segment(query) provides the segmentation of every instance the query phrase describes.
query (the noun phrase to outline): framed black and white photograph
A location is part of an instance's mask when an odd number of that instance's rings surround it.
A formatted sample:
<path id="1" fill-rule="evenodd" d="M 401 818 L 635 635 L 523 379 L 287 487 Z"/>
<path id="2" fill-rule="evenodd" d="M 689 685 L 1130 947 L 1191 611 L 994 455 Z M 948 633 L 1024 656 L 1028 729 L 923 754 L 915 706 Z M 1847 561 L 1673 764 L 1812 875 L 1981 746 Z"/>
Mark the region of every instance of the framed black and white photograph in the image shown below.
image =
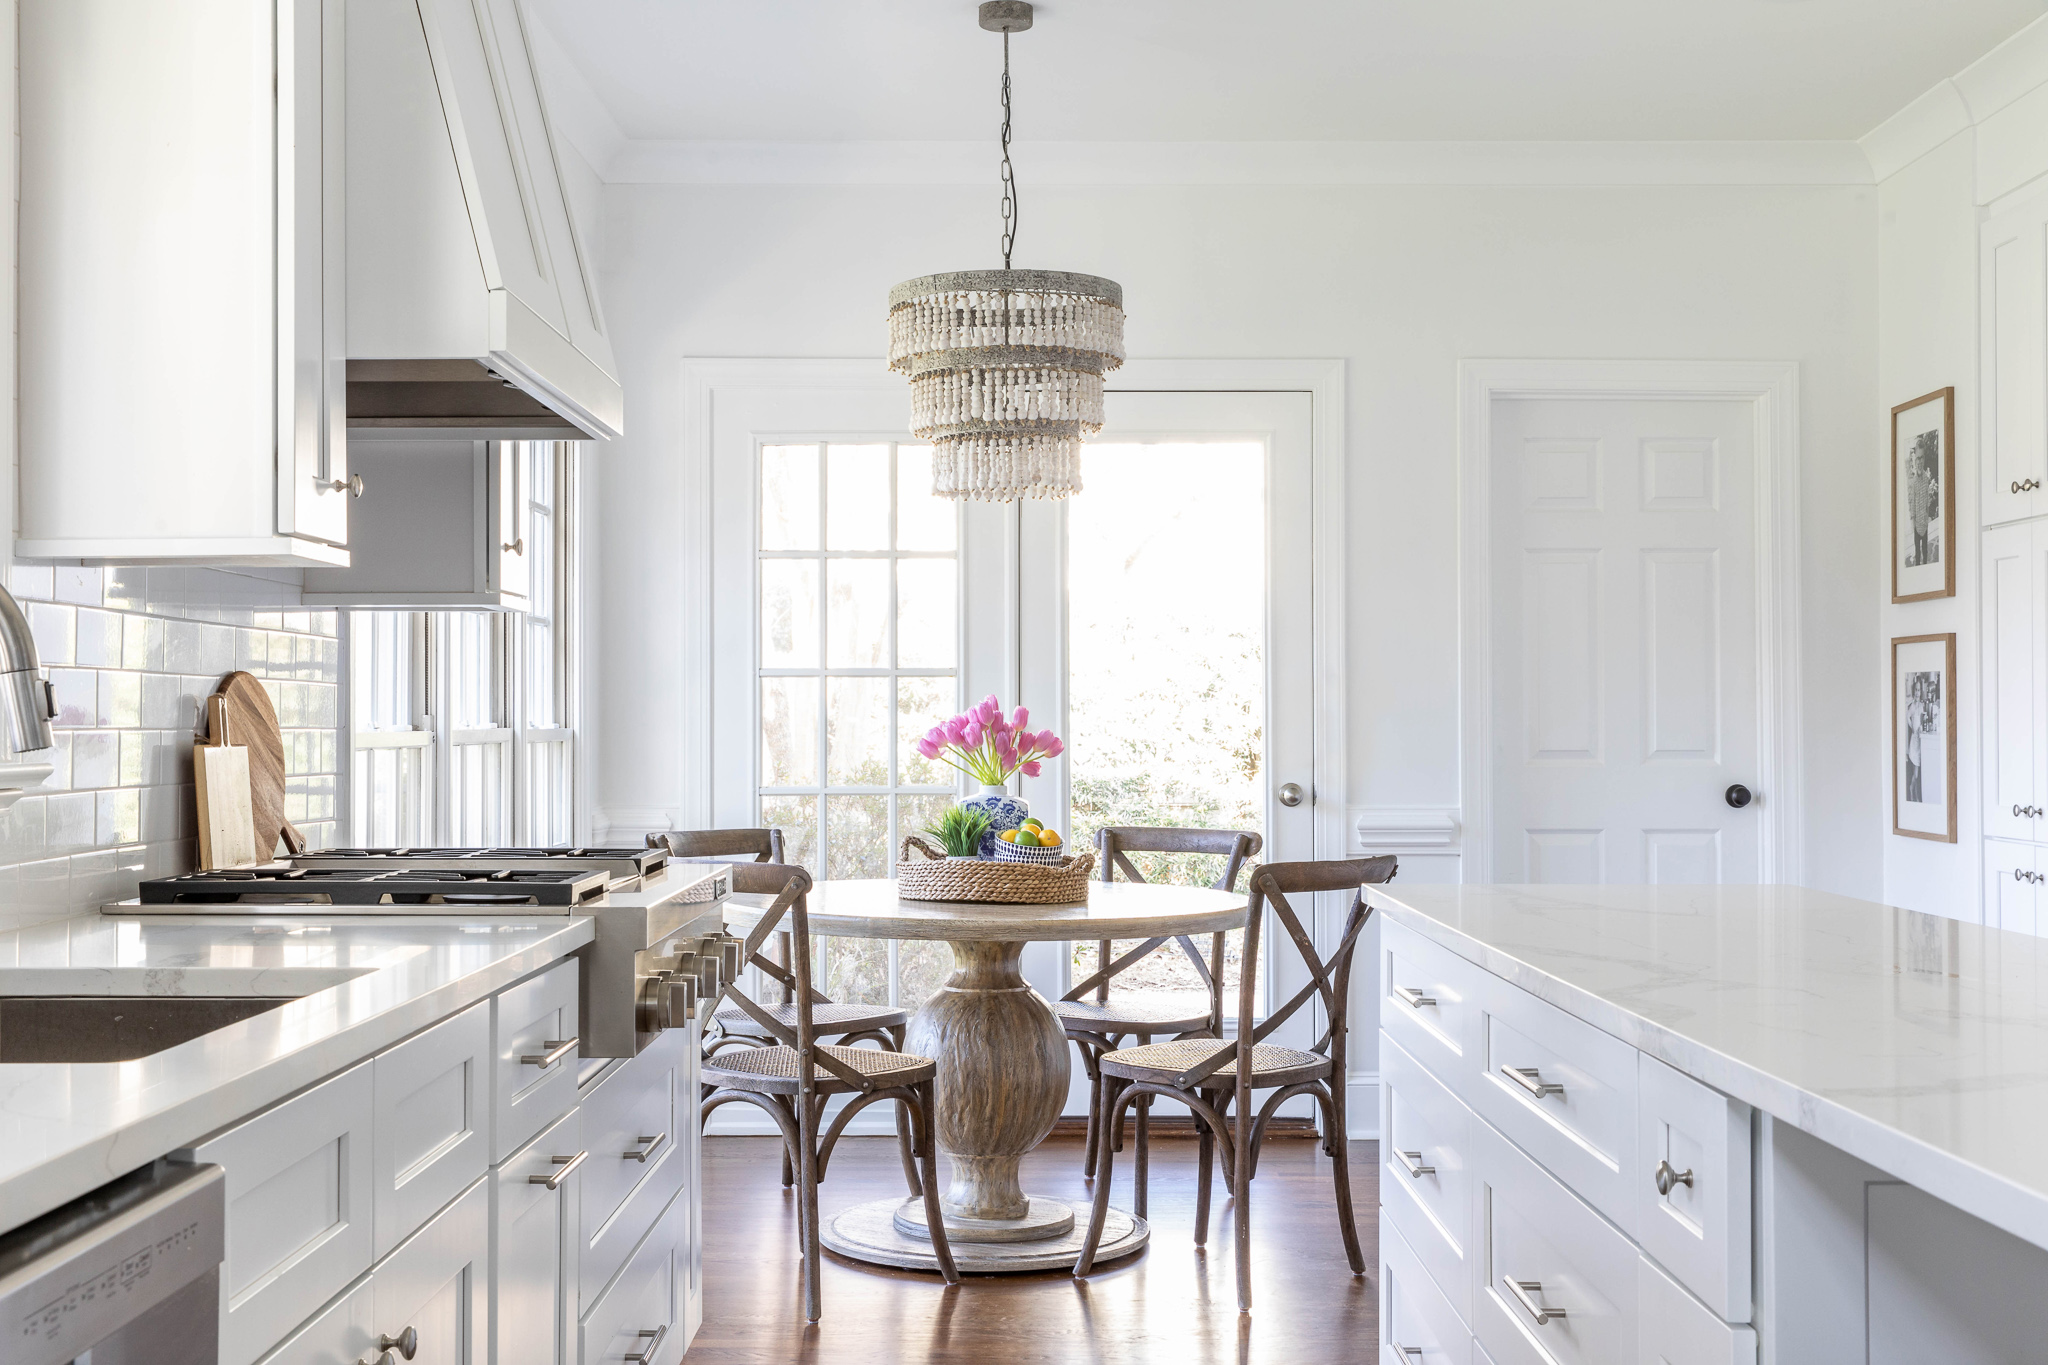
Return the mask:
<path id="1" fill-rule="evenodd" d="M 1892 644 L 1894 834 L 1952 843 L 1957 841 L 1956 748 L 1956 635 L 1952 633 L 1894 638 Z"/>
<path id="2" fill-rule="evenodd" d="M 1892 409 L 1892 501 L 1893 507 L 1892 602 L 1899 603 L 1951 596 L 1956 592 L 1953 447 L 1954 443 L 1954 389 L 1950 386 L 1900 405 Z"/>

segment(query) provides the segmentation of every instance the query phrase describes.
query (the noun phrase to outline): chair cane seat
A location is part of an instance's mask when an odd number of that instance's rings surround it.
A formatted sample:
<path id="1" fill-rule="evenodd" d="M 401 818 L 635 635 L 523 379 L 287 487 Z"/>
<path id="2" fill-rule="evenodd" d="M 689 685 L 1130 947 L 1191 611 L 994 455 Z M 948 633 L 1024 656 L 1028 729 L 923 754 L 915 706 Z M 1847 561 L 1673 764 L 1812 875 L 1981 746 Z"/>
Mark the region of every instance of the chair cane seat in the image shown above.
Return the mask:
<path id="1" fill-rule="evenodd" d="M 1105 1004 L 1092 1001 L 1054 1001 L 1051 1006 L 1069 1035 L 1077 1033 L 1098 1036 L 1175 1034 L 1208 1027 L 1211 1019 L 1208 997 L 1194 993 L 1176 993 L 1168 995 L 1114 996 Z"/>
<path id="2" fill-rule="evenodd" d="M 799 1090 L 799 1059 L 795 1048 L 779 1046 L 727 1052 L 704 1062 L 701 1073 L 703 1083 L 714 1087 L 773 1094 L 796 1094 Z M 818 1050 L 885 1087 L 913 1085 L 934 1078 L 937 1063 L 928 1058 L 871 1048 L 818 1044 Z M 849 1093 L 857 1088 L 821 1066 L 814 1066 L 815 1093 Z"/>
<path id="3" fill-rule="evenodd" d="M 898 1027 L 907 1024 L 909 1012 L 903 1009 L 877 1005 L 814 1003 L 812 1007 L 814 1026 L 819 1035 L 834 1036 Z M 738 1006 L 728 1006 L 714 1014 L 714 1021 L 724 1033 L 752 1037 L 769 1037 L 761 1024 Z M 766 1008 L 767 1012 L 779 1023 L 793 1030 L 798 1026 L 798 1008 L 792 1003 Z"/>
<path id="4" fill-rule="evenodd" d="M 1135 1081 L 1170 1083 L 1177 1076 L 1229 1044 L 1211 1039 L 1190 1039 L 1117 1050 L 1103 1054 L 1097 1063 L 1104 1074 Z M 1262 1089 L 1329 1077 L 1331 1060 L 1318 1054 L 1272 1044 L 1256 1044 L 1253 1049 L 1253 1085 Z M 1199 1082 L 1202 1088 L 1222 1088 L 1236 1085 L 1238 1059 L 1233 1059 Z"/>

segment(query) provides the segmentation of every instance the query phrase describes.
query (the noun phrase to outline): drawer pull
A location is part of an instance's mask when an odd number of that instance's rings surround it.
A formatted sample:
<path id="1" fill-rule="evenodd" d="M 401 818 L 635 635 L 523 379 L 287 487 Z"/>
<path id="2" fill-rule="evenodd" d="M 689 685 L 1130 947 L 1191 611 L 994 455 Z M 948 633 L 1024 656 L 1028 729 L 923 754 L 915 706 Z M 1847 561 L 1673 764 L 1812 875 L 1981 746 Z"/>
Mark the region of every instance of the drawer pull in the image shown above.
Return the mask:
<path id="1" fill-rule="evenodd" d="M 1421 1161 L 1422 1153 L 1418 1151 L 1404 1151 L 1397 1149 L 1395 1153 L 1400 1163 L 1410 1176 L 1418 1179 L 1423 1176 L 1434 1174 L 1436 1169 L 1433 1165 L 1424 1165 Z"/>
<path id="2" fill-rule="evenodd" d="M 1530 1094 L 1540 1099 L 1550 1095 L 1564 1096 L 1565 1092 L 1564 1084 L 1542 1081 L 1539 1068 L 1522 1068 L 1502 1066 L 1499 1071 Z"/>
<path id="3" fill-rule="evenodd" d="M 398 1336 L 394 1337 L 387 1334 L 380 1334 L 375 1348 L 382 1352 L 381 1361 L 389 1363 L 393 1350 L 406 1361 L 412 1361 L 417 1353 L 418 1343 L 418 1335 L 414 1326 L 408 1325 Z"/>
<path id="4" fill-rule="evenodd" d="M 1660 1160 L 1655 1171 L 1655 1184 L 1661 1196 L 1669 1196 L 1674 1188 L 1681 1184 L 1689 1188 L 1694 1187 L 1694 1172 L 1689 1168 L 1682 1172 L 1675 1170 L 1667 1160 Z"/>
<path id="5" fill-rule="evenodd" d="M 1501 1282 L 1539 1326 L 1546 1325 L 1552 1320 L 1564 1320 L 1567 1316 L 1566 1310 L 1546 1308 L 1536 1303 L 1531 1294 L 1541 1292 L 1541 1281 L 1520 1281 L 1504 1275 Z"/>
<path id="6" fill-rule="evenodd" d="M 668 1325 L 664 1325 L 657 1329 L 641 1329 L 637 1335 L 644 1343 L 638 1351 L 625 1353 L 622 1359 L 644 1365 L 654 1359 L 668 1331 Z"/>
<path id="7" fill-rule="evenodd" d="M 644 1163 L 665 1143 L 669 1140 L 669 1134 L 665 1132 L 655 1136 L 641 1136 L 638 1140 L 645 1145 L 637 1150 L 628 1150 L 622 1154 L 622 1158 Z"/>
<path id="8" fill-rule="evenodd" d="M 584 1163 L 589 1154 L 587 1149 L 568 1157 L 556 1156 L 551 1159 L 559 1168 L 551 1173 L 531 1175 L 527 1178 L 530 1184 L 543 1184 L 551 1191 L 558 1189 L 561 1184 Z"/>
<path id="9" fill-rule="evenodd" d="M 1425 1354 L 1423 1348 L 1403 1346 L 1397 1343 L 1389 1342 L 1393 1349 L 1401 1358 L 1421 1361 Z"/>
<path id="10" fill-rule="evenodd" d="M 523 1055 L 519 1058 L 521 1065 L 532 1065 L 543 1069 L 552 1066 L 577 1048 L 580 1042 L 580 1037 L 572 1037 L 565 1040 L 544 1040 L 543 1047 L 547 1049 L 544 1053 Z"/>
<path id="11" fill-rule="evenodd" d="M 1412 1008 L 1419 1009 L 1426 1006 L 1437 1006 L 1436 998 L 1425 994 L 1419 988 L 1396 986 L 1393 992 Z"/>

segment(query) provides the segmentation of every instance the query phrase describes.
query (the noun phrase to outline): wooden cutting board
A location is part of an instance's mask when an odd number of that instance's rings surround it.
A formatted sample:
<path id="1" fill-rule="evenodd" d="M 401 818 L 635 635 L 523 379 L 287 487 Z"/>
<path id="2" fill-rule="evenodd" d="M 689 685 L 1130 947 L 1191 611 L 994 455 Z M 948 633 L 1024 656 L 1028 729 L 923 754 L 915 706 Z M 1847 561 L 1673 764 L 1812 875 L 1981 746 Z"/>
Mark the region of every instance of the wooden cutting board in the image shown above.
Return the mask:
<path id="1" fill-rule="evenodd" d="M 210 727 L 216 712 L 209 710 L 210 734 L 215 744 L 224 742 L 247 750 L 252 831 L 258 858 L 268 861 L 274 854 L 281 834 L 292 852 L 302 851 L 306 842 L 285 816 L 286 770 L 284 746 L 275 710 L 261 681 L 250 673 L 239 671 L 226 675 L 216 693 L 222 704 L 218 714 L 225 718 L 225 737 Z"/>
<path id="2" fill-rule="evenodd" d="M 194 750 L 194 767 L 199 865 L 202 870 L 244 867 L 258 862 L 251 797 L 249 750 L 244 746 L 218 743 L 197 745 Z M 217 738 L 230 728 L 221 722 L 222 699 L 209 698 L 209 728 Z"/>

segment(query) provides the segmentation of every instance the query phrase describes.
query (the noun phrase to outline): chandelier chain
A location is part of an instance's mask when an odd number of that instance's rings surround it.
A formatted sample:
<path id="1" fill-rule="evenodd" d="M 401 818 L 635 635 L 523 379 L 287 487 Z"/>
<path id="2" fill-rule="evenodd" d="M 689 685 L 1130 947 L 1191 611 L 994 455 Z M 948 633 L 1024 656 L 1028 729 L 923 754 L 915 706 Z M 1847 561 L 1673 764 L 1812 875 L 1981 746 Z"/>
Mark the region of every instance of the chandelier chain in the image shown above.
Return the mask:
<path id="1" fill-rule="evenodd" d="M 1003 33 L 1003 71 L 1001 87 L 1002 120 L 1001 137 L 1001 165 L 1002 199 L 1001 214 L 1003 226 L 1001 245 L 1004 270 L 1010 269 L 1018 215 L 1018 206 L 1014 173 L 1010 155 L 1012 131 L 1011 100 L 1011 79 L 1009 59 L 1009 33 L 1006 29 Z"/>

